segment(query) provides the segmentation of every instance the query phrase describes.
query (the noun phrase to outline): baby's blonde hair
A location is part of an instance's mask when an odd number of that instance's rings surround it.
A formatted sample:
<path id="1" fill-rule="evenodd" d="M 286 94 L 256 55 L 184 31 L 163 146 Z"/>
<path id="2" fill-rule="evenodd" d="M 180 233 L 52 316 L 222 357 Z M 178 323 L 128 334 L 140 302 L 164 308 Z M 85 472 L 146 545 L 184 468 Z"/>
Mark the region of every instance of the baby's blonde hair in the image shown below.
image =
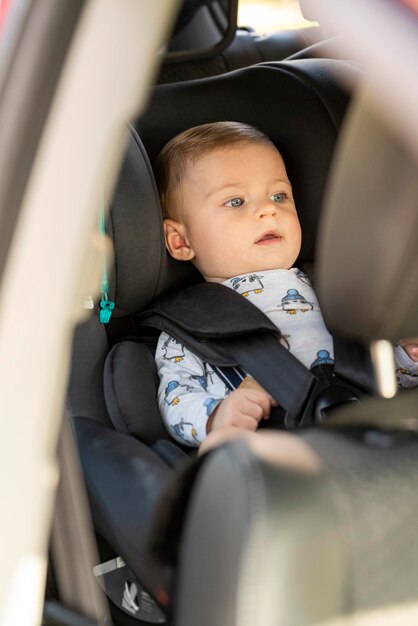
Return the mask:
<path id="1" fill-rule="evenodd" d="M 253 126 L 244 123 L 231 121 L 222 121 L 195 126 L 177 135 L 166 144 L 155 161 L 154 170 L 162 207 L 164 218 L 173 216 L 173 194 L 180 186 L 187 172 L 187 168 L 201 157 L 221 147 L 230 146 L 241 143 L 253 143 L 267 145 L 274 145 L 270 139 L 262 132 Z"/>

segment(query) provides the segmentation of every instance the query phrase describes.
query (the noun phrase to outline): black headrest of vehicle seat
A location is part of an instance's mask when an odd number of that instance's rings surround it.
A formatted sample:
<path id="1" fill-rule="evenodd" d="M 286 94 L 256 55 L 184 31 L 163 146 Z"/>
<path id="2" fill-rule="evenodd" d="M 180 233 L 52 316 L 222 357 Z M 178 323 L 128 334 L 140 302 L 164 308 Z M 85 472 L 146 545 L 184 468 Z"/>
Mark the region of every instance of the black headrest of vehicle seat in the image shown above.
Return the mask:
<path id="1" fill-rule="evenodd" d="M 252 124 L 266 133 L 282 152 L 293 187 L 296 204 L 304 233 L 300 261 L 311 261 L 314 255 L 318 218 L 329 168 L 339 130 L 349 98 L 343 87 L 339 86 L 338 76 L 349 74 L 353 83 L 360 75 L 359 69 L 344 61 L 324 59 L 307 60 L 260 64 L 219 76 L 189 82 L 158 86 L 153 91 L 147 112 L 140 118 L 133 133 L 117 189 L 111 206 L 110 231 L 115 247 L 115 263 L 112 286 L 113 298 L 116 303 L 115 315 L 138 312 L 157 296 L 197 281 L 201 277 L 191 264 L 174 261 L 165 251 L 160 207 L 151 164 L 167 141 L 187 128 L 204 123 L 223 120 L 234 120 Z"/>

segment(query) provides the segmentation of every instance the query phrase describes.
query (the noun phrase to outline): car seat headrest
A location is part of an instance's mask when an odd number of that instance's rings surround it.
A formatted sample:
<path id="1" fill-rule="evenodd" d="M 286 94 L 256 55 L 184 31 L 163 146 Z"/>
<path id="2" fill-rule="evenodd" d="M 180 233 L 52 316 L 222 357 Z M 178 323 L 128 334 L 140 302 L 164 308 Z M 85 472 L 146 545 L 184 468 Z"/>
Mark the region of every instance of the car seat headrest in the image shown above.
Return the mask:
<path id="1" fill-rule="evenodd" d="M 110 283 L 111 295 L 116 304 L 115 314 L 130 313 L 141 310 L 155 297 L 165 290 L 168 276 L 172 288 L 184 283 L 188 284 L 199 277 L 192 265 L 175 262 L 167 253 L 165 247 L 160 204 L 151 166 L 143 145 L 135 130 L 131 128 L 131 134 L 124 162 L 122 166 L 118 184 L 111 204 L 109 224 L 107 228 L 114 245 L 114 266 Z"/>
<path id="2" fill-rule="evenodd" d="M 289 62 L 261 64 L 219 76 L 181 83 L 159 86 L 154 89 L 147 112 L 139 120 L 136 128 L 142 140 L 133 132 L 117 190 L 112 204 L 110 230 L 115 244 L 115 264 L 113 288 L 117 314 L 140 311 L 154 298 L 165 292 L 201 279 L 191 264 L 174 261 L 165 251 L 160 204 L 150 163 L 154 160 L 166 142 L 185 129 L 203 123 L 224 120 L 242 121 L 258 127 L 271 138 L 283 155 L 292 185 L 303 232 L 303 240 L 300 262 L 313 260 L 318 218 L 328 172 L 339 129 L 348 101 L 348 95 L 336 80 L 335 75 L 342 72 L 358 77 L 360 71 L 346 62 L 326 59 L 312 59 Z"/>
<path id="3" fill-rule="evenodd" d="M 319 293 L 328 325 L 341 333 L 367 341 L 373 339 L 386 339 L 394 343 L 401 338 L 409 338 L 418 335 L 418 184 L 416 159 L 393 133 L 387 124 L 374 111 L 370 102 L 361 97 L 353 108 L 346 125 L 332 177 L 326 206 L 319 250 Z"/>

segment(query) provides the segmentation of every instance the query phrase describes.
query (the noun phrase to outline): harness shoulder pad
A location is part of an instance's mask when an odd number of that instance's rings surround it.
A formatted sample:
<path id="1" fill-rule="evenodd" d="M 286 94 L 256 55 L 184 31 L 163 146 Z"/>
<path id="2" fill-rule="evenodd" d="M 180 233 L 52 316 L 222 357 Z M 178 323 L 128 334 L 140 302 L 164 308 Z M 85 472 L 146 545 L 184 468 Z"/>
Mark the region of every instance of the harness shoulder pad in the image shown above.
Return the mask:
<path id="1" fill-rule="evenodd" d="M 162 297 L 153 304 L 151 308 L 140 314 L 140 321 L 167 331 L 172 324 L 202 340 L 216 339 L 240 336 L 249 333 L 273 333 L 280 336 L 280 332 L 264 313 L 242 296 L 224 285 L 217 283 L 202 282 L 187 288 L 180 292 Z"/>

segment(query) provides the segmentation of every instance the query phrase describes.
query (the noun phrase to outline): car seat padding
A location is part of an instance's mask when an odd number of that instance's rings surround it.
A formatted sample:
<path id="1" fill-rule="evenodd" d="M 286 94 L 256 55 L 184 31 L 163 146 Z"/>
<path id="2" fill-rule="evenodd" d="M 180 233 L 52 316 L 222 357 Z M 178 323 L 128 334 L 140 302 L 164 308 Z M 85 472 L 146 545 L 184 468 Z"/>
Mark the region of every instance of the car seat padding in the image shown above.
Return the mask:
<path id="1" fill-rule="evenodd" d="M 83 418 L 72 418 L 88 493 L 94 528 L 124 560 L 150 593 L 155 594 L 158 589 L 146 548 L 154 511 L 163 491 L 172 478 L 174 470 L 149 447 L 133 437 L 117 432 L 94 420 Z"/>
<path id="2" fill-rule="evenodd" d="M 191 264 L 175 262 L 168 255 L 165 248 L 162 220 L 162 214 L 151 165 L 142 143 L 136 132 L 132 129 L 125 159 L 121 169 L 120 177 L 111 203 L 110 218 L 107 225 L 108 234 L 113 239 L 115 255 L 113 272 L 110 281 L 110 295 L 116 306 L 113 316 L 138 312 L 162 291 L 161 285 L 168 281 L 173 289 L 178 285 L 198 280 L 199 275 Z"/>
<path id="3" fill-rule="evenodd" d="M 104 391 L 107 409 L 111 420 L 116 430 L 135 437 L 146 444 L 151 444 L 160 439 L 168 438 L 168 434 L 163 425 L 160 413 L 155 400 L 158 386 L 158 378 L 153 357 L 146 345 L 132 341 L 124 341 L 114 345 L 106 358 L 103 377 Z"/>

